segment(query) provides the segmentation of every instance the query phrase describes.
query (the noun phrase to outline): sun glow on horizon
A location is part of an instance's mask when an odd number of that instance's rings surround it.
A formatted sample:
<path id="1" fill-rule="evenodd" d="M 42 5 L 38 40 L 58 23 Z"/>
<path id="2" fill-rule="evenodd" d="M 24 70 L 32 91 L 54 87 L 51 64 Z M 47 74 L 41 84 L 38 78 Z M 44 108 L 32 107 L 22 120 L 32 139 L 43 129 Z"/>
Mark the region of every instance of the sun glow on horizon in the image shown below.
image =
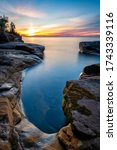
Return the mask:
<path id="1" fill-rule="evenodd" d="M 28 31 L 28 35 L 30 36 L 34 36 L 36 31 L 35 30 L 31 25 Z"/>
<path id="2" fill-rule="evenodd" d="M 25 36 L 29 36 L 29 37 L 37 35 L 37 33 L 38 33 L 42 30 L 38 28 L 33 26 L 31 26 L 29 27 L 17 29 L 17 32 L 22 35 Z"/>
<path id="3" fill-rule="evenodd" d="M 41 25 L 37 25 L 30 23 L 29 27 L 28 24 L 26 26 L 22 27 L 19 26 L 18 30 L 17 28 L 17 32 L 23 36 L 34 37 L 42 37 L 61 36 L 59 37 L 64 36 L 62 37 L 66 36 L 70 37 L 68 36 L 99 36 L 99 29 L 95 28 L 93 28 L 87 25 L 87 26 L 86 28 L 86 24 L 88 24 L 85 19 L 81 18 L 83 19 L 76 17 L 78 18 L 66 19 L 66 23 L 60 23 L 62 24 L 58 23 L 58 24 L 53 23 L 49 23 Z"/>

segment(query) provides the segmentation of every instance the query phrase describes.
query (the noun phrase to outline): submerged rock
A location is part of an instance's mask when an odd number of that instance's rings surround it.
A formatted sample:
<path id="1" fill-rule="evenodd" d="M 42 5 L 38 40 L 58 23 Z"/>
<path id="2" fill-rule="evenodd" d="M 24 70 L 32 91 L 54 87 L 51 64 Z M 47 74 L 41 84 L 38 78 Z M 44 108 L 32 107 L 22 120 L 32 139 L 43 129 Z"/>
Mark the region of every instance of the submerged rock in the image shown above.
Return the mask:
<path id="1" fill-rule="evenodd" d="M 80 52 L 81 53 L 86 53 L 91 54 L 100 55 L 100 41 L 95 41 L 93 42 L 80 42 L 79 46 Z"/>
<path id="2" fill-rule="evenodd" d="M 65 146 L 68 150 L 72 150 L 73 149 L 78 150 L 82 149 L 83 150 L 99 150 L 100 144 L 99 145 L 100 127 L 100 84 L 99 71 L 99 67 L 97 70 L 93 70 L 94 67 L 98 67 L 98 65 L 94 65 L 92 66 L 88 66 L 84 68 L 85 76 L 86 77 L 82 76 L 83 77 L 78 80 L 68 81 L 66 84 L 64 91 L 63 110 L 71 126 L 71 131 L 72 137 L 70 134 L 71 139 L 68 139 L 68 133 L 65 131 L 68 130 L 68 126 L 60 130 L 58 136 L 60 140 Z M 72 146 L 71 142 L 75 138 L 76 139 L 77 136 L 77 140 L 75 140 L 76 143 L 73 148 L 71 148 Z M 62 135 L 64 131 L 64 137 L 66 138 L 61 137 L 61 133 Z M 68 146 L 70 141 L 70 146 Z M 83 144 L 79 144 L 79 142 L 81 143 Z"/>

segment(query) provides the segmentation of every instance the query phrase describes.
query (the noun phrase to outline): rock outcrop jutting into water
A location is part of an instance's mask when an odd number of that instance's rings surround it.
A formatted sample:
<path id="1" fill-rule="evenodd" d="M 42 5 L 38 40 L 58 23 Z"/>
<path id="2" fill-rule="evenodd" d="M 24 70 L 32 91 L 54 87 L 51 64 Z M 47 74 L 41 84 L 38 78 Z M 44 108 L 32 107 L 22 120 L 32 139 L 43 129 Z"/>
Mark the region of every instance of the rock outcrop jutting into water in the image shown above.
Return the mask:
<path id="1" fill-rule="evenodd" d="M 100 137 L 99 139 L 100 133 L 100 76 L 99 78 L 100 71 L 100 67 L 98 63 L 97 65 L 93 65 L 85 67 L 83 72 L 79 80 L 68 81 L 66 84 L 64 91 L 63 108 L 65 114 L 68 120 L 69 124 L 69 125 L 61 129 L 58 134 L 58 137 L 67 150 L 99 150 L 100 148 Z"/>
<path id="2" fill-rule="evenodd" d="M 81 42 L 79 43 L 80 53 L 92 54 L 99 55 L 100 53 L 100 41 L 96 41 L 92 42 L 91 41 L 89 42 Z"/>

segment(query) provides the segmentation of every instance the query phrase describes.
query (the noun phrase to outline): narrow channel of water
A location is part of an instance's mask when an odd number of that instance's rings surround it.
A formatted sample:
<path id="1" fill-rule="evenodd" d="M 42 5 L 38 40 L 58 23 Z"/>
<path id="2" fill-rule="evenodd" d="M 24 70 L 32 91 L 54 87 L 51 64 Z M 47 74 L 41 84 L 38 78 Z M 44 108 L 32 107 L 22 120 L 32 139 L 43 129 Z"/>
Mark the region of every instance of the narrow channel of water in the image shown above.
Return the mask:
<path id="1" fill-rule="evenodd" d="M 38 128 L 47 133 L 52 133 L 57 132 L 63 125 L 64 127 L 65 119 L 64 114 L 61 106 L 63 93 L 63 89 L 67 80 L 69 80 L 78 79 L 81 72 L 84 67 L 84 66 L 96 63 L 99 63 L 100 59 L 99 56 L 89 55 L 80 55 L 78 54 L 79 48 L 79 42 L 82 41 L 91 41 L 100 40 L 97 38 L 86 38 L 81 37 L 77 38 L 24 38 L 24 41 L 27 42 L 45 45 L 46 49 L 45 50 L 45 57 L 43 63 L 37 65 L 25 70 L 25 77 L 23 81 L 22 90 L 22 97 L 24 109 L 26 115 L 30 121 L 38 127 Z"/>

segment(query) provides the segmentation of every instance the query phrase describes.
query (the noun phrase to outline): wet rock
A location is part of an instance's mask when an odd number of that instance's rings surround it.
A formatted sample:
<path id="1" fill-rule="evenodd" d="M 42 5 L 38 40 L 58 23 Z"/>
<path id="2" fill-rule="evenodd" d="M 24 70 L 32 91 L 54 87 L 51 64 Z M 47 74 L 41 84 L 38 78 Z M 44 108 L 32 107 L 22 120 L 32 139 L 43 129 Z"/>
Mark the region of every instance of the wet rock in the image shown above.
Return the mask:
<path id="1" fill-rule="evenodd" d="M 100 55 L 100 42 L 99 41 L 95 41 L 93 42 L 81 42 L 79 43 L 80 53 L 86 53 L 91 54 Z"/>

